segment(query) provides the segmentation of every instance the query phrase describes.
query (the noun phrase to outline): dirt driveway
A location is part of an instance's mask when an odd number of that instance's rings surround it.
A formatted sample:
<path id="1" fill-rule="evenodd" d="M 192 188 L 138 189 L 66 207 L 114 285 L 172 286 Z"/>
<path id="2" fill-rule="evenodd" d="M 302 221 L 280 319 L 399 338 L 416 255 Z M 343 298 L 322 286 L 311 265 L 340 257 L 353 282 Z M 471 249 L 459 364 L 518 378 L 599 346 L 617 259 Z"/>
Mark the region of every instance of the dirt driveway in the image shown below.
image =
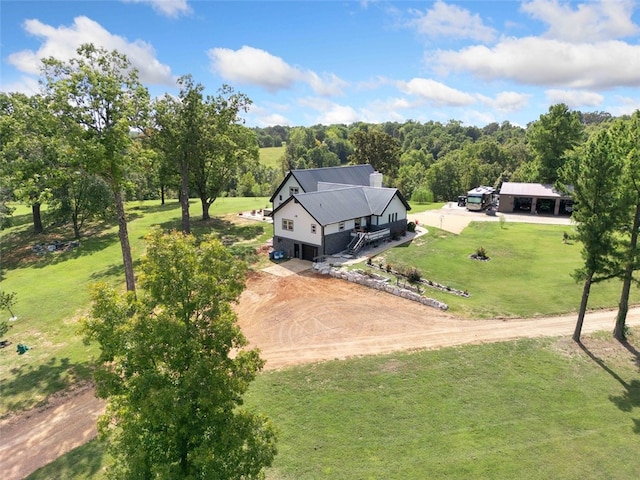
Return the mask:
<path id="1" fill-rule="evenodd" d="M 434 348 L 464 344 L 499 341 L 523 337 L 554 336 L 569 336 L 573 331 L 576 316 L 501 321 L 497 320 L 470 321 L 458 319 L 438 310 L 348 282 L 306 272 L 282 276 L 260 272 L 251 274 L 237 308 L 240 324 L 251 345 L 259 347 L 266 362 L 266 369 L 277 369 L 293 365 L 403 350 Z M 71 396 L 56 400 L 52 407 L 5 421 L 0 426 L 0 462 L 4 480 L 21 479 L 33 471 L 95 436 L 95 418 L 104 410 L 103 402 L 95 398 L 91 389 L 84 389 Z M 583 333 L 612 329 L 616 312 L 608 311 L 590 314 L 585 321 Z M 640 309 L 633 309 L 629 315 L 629 325 L 640 325 Z"/>

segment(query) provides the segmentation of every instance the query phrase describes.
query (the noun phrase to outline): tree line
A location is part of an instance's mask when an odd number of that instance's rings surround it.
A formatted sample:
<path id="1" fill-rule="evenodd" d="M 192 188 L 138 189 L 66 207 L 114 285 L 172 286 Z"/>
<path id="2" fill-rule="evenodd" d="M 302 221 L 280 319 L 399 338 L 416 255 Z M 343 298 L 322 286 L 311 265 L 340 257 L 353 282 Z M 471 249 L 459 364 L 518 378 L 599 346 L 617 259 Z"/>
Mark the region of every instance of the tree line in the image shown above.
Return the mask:
<path id="1" fill-rule="evenodd" d="M 368 163 L 384 175 L 386 185 L 396 187 L 414 201 L 447 201 L 480 184 L 498 186 L 504 181 L 551 183 L 573 196 L 576 239 L 582 243 L 584 264 L 573 276 L 585 284 L 574 339 L 579 340 L 591 286 L 616 277 L 622 285 L 615 336 L 624 340 L 630 288 L 640 267 L 640 111 L 618 119 L 604 112 L 580 113 L 558 103 L 525 128 L 505 122 L 478 128 L 457 122 L 416 122 L 295 127 L 247 128 L 241 118 L 252 103 L 248 97 L 225 84 L 212 96 L 188 74 L 179 78 L 180 94 L 152 100 L 125 55 L 84 44 L 70 61 L 43 59 L 40 94 L 29 96 L 16 93 L 0 93 L 0 212 L 3 222 L 10 218 L 9 200 L 23 201 L 31 205 L 34 232 L 44 231 L 40 208 L 46 203 L 56 218 L 73 226 L 74 235 L 79 238 L 85 221 L 105 214 L 117 219 L 127 293 L 121 294 L 102 284 L 94 290 L 92 315 L 82 322 L 86 340 L 100 342 L 101 352 L 96 373 L 97 394 L 110 400 L 106 416 L 100 420 L 100 430 L 115 457 L 112 478 L 259 478 L 275 456 L 275 431 L 267 419 L 241 408 L 243 394 L 264 364 L 256 350 L 243 350 L 247 343 L 236 324 L 232 307 L 244 285 L 244 267 L 214 238 L 196 240 L 190 233 L 190 198 L 200 199 L 202 218 L 208 219 L 210 206 L 222 195 L 270 194 L 287 170 Z M 125 199 L 164 198 L 173 194 L 181 201 L 182 233 L 150 233 L 147 253 L 141 263 L 141 294 L 137 295 L 124 206 Z M 280 168 L 270 169 L 259 164 L 260 146 L 285 146 Z M 13 298 L 3 296 L 2 303 L 10 308 Z"/>

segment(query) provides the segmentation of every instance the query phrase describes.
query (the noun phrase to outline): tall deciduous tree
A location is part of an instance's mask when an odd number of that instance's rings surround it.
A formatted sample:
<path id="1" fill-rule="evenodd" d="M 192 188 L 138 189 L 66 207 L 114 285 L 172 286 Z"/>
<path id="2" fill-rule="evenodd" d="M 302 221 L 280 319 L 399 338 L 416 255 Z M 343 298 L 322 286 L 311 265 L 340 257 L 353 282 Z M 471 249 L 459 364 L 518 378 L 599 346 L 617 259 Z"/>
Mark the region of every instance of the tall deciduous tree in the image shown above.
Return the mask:
<path id="1" fill-rule="evenodd" d="M 395 181 L 398 172 L 401 153 L 401 149 L 398 140 L 386 133 L 374 128 L 367 131 L 361 129 L 353 132 L 349 138 L 354 148 L 354 152 L 348 157 L 351 164 L 370 164 L 373 168 L 387 176 L 387 181 L 391 184 Z"/>
<path id="2" fill-rule="evenodd" d="M 559 169 L 564 165 L 568 153 L 584 141 L 584 128 L 580 121 L 579 112 L 571 112 L 566 104 L 558 104 L 550 107 L 548 113 L 540 116 L 539 120 L 531 124 L 527 132 L 527 138 L 535 154 L 538 165 L 538 181 L 545 183 L 554 183 L 559 177 Z"/>
<path id="3" fill-rule="evenodd" d="M 622 163 L 617 156 L 613 155 L 613 144 L 610 132 L 603 130 L 588 141 L 586 145 L 577 152 L 563 168 L 562 177 L 573 186 L 572 196 L 574 201 L 573 218 L 576 222 L 576 237 L 583 245 L 582 254 L 585 265 L 574 273 L 575 279 L 584 281 L 583 292 L 573 338 L 579 342 L 592 284 L 618 276 L 619 268 L 616 258 L 616 252 L 619 246 L 619 238 L 617 233 L 623 213 L 624 193 L 620 186 L 620 179 L 623 169 Z"/>
<path id="4" fill-rule="evenodd" d="M 112 477 L 127 479 L 170 478 L 250 479 L 259 478 L 263 468 L 270 465 L 276 453 L 274 430 L 267 418 L 241 408 L 243 394 L 264 363 L 256 349 L 246 350 L 247 341 L 239 329 L 231 303 L 237 300 L 244 286 L 245 268 L 214 238 L 198 244 L 192 236 L 175 233 L 164 235 L 155 230 L 148 238 L 147 256 L 142 260 L 141 291 L 137 300 L 131 295 L 119 295 L 104 285 L 94 292 L 92 315 L 84 324 L 85 340 L 99 342 L 102 349 L 96 376 L 98 396 L 108 399 L 107 410 L 98 425 L 115 459 Z"/>
<path id="5" fill-rule="evenodd" d="M 51 58 L 44 60 L 44 82 L 51 99 L 51 106 L 62 122 L 69 141 L 86 162 L 86 170 L 103 178 L 111 188 L 118 221 L 118 229 L 122 252 L 127 290 L 135 292 L 135 280 L 124 205 L 123 186 L 130 157 L 128 153 L 133 141 L 131 131 L 144 127 L 148 115 L 149 97 L 147 89 L 139 82 L 137 74 L 126 57 L 116 51 L 109 52 L 86 43 L 77 50 L 77 57 L 65 62 Z"/>
<path id="6" fill-rule="evenodd" d="M 215 201 L 228 187 L 231 181 L 241 173 L 241 167 L 249 162 L 257 162 L 259 158 L 259 149 L 256 136 L 254 132 L 241 124 L 238 112 L 247 110 L 251 102 L 245 95 L 233 93 L 232 87 L 224 86 L 220 89 L 218 97 L 208 99 L 207 109 L 208 113 L 207 118 L 208 126 L 206 135 L 203 139 L 203 147 L 202 152 L 192 170 L 192 176 L 195 190 L 201 201 L 203 220 L 210 219 L 209 208 Z"/>
<path id="7" fill-rule="evenodd" d="M 626 238 L 624 252 L 624 270 L 622 276 L 623 283 L 616 322 L 613 334 L 618 339 L 623 341 L 626 337 L 626 318 L 628 311 L 630 290 L 633 282 L 639 283 L 633 276 L 634 271 L 640 269 L 640 249 L 638 245 L 638 237 L 640 233 L 640 110 L 636 110 L 632 116 L 611 128 L 614 136 L 614 154 L 621 158 L 624 164 L 624 171 L 620 178 L 629 200 L 628 219 L 625 223 L 624 233 Z"/>
<path id="8" fill-rule="evenodd" d="M 42 233 L 44 229 L 41 214 L 41 205 L 49 199 L 55 180 L 60 174 L 58 167 L 58 144 L 54 119 L 41 95 L 28 96 L 18 93 L 0 93 L 0 163 L 3 177 L 10 180 L 12 193 L 15 198 L 31 205 L 34 233 Z"/>
<path id="9" fill-rule="evenodd" d="M 187 75 L 179 78 L 178 83 L 181 88 L 177 99 L 168 95 L 154 104 L 155 118 L 157 130 L 155 134 L 153 143 L 163 154 L 162 158 L 167 162 L 160 167 L 171 165 L 180 173 L 180 193 L 179 197 L 181 206 L 182 229 L 183 233 L 190 233 L 190 212 L 189 208 L 190 188 L 190 172 L 203 150 L 203 141 L 206 137 L 207 121 L 203 93 L 204 87 L 200 84 L 195 84 L 191 76 Z"/>

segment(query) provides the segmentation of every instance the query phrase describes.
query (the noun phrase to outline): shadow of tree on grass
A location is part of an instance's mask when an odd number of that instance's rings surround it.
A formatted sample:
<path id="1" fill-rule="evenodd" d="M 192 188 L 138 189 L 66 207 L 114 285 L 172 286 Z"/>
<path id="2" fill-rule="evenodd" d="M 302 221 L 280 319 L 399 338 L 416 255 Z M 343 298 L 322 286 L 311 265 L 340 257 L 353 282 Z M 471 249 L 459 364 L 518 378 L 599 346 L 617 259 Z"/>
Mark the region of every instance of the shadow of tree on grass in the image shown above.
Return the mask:
<path id="1" fill-rule="evenodd" d="M 94 478 L 106 465 L 105 445 L 98 440 L 94 439 L 62 456 L 50 464 L 37 470 L 26 478 L 26 480 L 48 480 L 54 478 Z"/>
<path id="2" fill-rule="evenodd" d="M 631 412 L 636 407 L 640 407 L 640 380 L 634 379 L 629 382 L 625 381 L 621 376 L 610 367 L 606 363 L 603 359 L 597 356 L 586 347 L 582 342 L 578 342 L 579 347 L 584 351 L 587 356 L 623 386 L 625 390 L 622 395 L 611 395 L 609 398 L 611 402 L 617 406 L 617 408 L 624 412 Z M 640 366 L 640 352 L 632 345 L 627 341 L 621 341 L 620 344 L 632 354 L 636 366 Z M 640 419 L 633 419 L 634 425 L 633 430 L 635 434 L 640 434 Z"/>
<path id="3" fill-rule="evenodd" d="M 29 409 L 45 401 L 49 396 L 62 391 L 81 381 L 90 379 L 93 368 L 89 362 L 71 363 L 67 357 L 59 359 L 52 356 L 48 361 L 35 367 L 27 364 L 10 369 L 11 378 L 2 382 L 2 389 L 3 405 L 5 410 L 15 412 Z M 38 403 L 35 399 L 41 400 Z"/>
<path id="4" fill-rule="evenodd" d="M 222 217 L 213 217 L 208 220 L 197 220 L 191 222 L 191 230 L 193 234 L 199 237 L 206 234 L 214 234 L 218 236 L 223 244 L 228 246 L 243 241 L 247 241 L 255 239 L 261 236 L 265 231 L 267 224 L 258 221 L 249 223 L 235 223 Z M 161 229 L 165 230 L 180 229 L 179 221 L 173 221 L 165 222 L 159 225 Z"/>

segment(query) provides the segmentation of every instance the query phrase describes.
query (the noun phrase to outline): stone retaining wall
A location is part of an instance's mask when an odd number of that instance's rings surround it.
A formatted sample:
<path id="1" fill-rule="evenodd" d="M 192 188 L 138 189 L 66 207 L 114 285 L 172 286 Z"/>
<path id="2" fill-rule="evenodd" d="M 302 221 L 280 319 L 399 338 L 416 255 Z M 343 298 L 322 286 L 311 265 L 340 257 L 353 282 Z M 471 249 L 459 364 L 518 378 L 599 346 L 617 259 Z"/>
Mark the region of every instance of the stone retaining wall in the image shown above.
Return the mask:
<path id="1" fill-rule="evenodd" d="M 390 284 L 388 279 L 378 276 L 377 278 L 354 271 L 349 271 L 343 268 L 339 269 L 333 267 L 327 263 L 314 263 L 313 268 L 317 273 L 352 282 L 414 301 L 429 306 L 443 310 L 448 310 L 448 305 L 432 298 L 425 297 L 418 293 Z"/>

